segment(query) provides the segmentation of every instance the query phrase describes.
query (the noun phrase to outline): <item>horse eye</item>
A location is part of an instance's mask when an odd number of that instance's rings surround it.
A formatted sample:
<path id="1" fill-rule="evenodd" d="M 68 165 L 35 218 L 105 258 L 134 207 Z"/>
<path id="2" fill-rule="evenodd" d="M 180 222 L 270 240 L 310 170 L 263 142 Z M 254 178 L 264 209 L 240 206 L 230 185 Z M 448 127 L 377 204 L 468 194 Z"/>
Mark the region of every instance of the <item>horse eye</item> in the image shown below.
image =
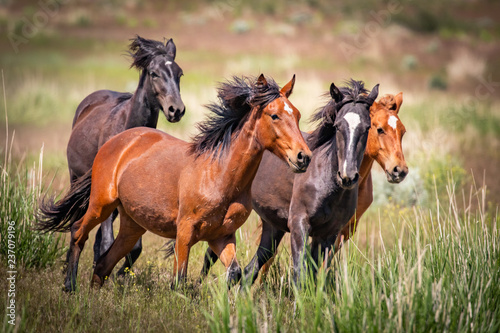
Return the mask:
<path id="1" fill-rule="evenodd" d="M 279 116 L 275 114 L 271 115 L 271 117 L 274 121 L 275 120 L 279 119 Z"/>
<path id="2" fill-rule="evenodd" d="M 151 71 L 149 74 L 154 78 L 156 78 L 160 76 L 154 72 Z"/>
<path id="3" fill-rule="evenodd" d="M 377 128 L 377 131 L 379 135 L 384 134 L 385 133 L 383 129 L 381 128 Z"/>

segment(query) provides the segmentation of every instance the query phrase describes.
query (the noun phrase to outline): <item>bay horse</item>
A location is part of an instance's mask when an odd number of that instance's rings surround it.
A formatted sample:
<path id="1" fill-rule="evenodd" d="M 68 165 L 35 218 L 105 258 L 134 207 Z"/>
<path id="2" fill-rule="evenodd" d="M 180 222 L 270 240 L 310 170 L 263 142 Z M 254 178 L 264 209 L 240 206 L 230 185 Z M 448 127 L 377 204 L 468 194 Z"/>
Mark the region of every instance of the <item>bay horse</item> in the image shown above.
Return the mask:
<path id="1" fill-rule="evenodd" d="M 332 83 L 330 89 L 331 100 L 311 117 L 320 124 L 311 134 L 303 133 L 313 154 L 307 173 L 294 175 L 285 169 L 283 163 L 269 154 L 265 154 L 252 186 L 252 200 L 253 208 L 261 218 L 262 234 L 257 252 L 244 270 L 243 282 L 252 283 L 263 265 L 273 256 L 285 232 L 291 232 L 291 248 L 294 270 L 294 282 L 300 282 L 303 276 L 305 263 L 304 258 L 306 241 L 310 235 L 312 239 L 311 256 L 317 262 L 320 253 L 326 253 L 334 244 L 339 233 L 354 214 L 357 205 L 359 173 L 367 141 L 368 133 L 371 126 L 370 109 L 378 95 L 378 83 L 369 94 L 362 82 L 351 79 L 346 87 L 338 88 Z M 201 276 L 205 276 L 213 263 L 217 260 L 216 254 L 209 248 L 206 253 Z"/>
<path id="2" fill-rule="evenodd" d="M 120 230 L 111 248 L 97 260 L 91 284 L 100 287 L 118 261 L 128 253 L 137 241 L 147 230 L 164 237 L 176 239 L 174 267 L 175 280 L 180 281 L 186 278 L 190 248 L 199 241 L 206 241 L 227 268 L 228 283 L 240 280 L 241 270 L 235 256 L 236 242 L 235 232 L 245 222 L 251 211 L 251 185 L 265 150 L 270 151 L 288 164 L 293 172 L 305 172 L 311 159 L 311 152 L 301 134 L 298 124 L 300 113 L 288 100 L 295 82 L 295 76 L 281 90 L 273 80 L 260 75 L 258 79 L 245 77 L 222 83 L 218 90 L 219 103 L 207 105 L 213 115 L 198 125 L 200 133 L 189 143 L 154 129 L 140 127 L 122 132 L 103 145 L 96 156 L 92 170 L 77 181 L 68 194 L 55 204 L 51 201 L 42 204 L 38 227 L 47 231 L 71 230 L 71 241 L 67 256 L 68 266 L 64 289 L 71 291 L 75 289 L 79 257 L 90 231 L 105 220 L 117 207 L 120 214 Z"/>
<path id="3" fill-rule="evenodd" d="M 129 49 L 133 61 L 131 65 L 141 71 L 138 86 L 134 94 L 104 90 L 93 92 L 84 99 L 77 108 L 74 118 L 70 137 L 67 148 L 67 158 L 71 184 L 90 170 L 99 148 L 113 136 L 128 129 L 141 126 L 156 128 L 160 110 L 164 113 L 168 121 L 174 123 L 179 121 L 185 113 L 185 107 L 180 95 L 180 78 L 184 73 L 175 61 L 176 53 L 176 46 L 171 38 L 165 43 L 136 36 L 131 42 Z M 110 247 L 114 240 L 113 229 L 113 221 L 117 215 L 117 211 L 103 223 L 97 232 L 94 247 L 94 263 Z M 140 238 L 118 274 L 123 274 L 126 268 L 131 266 L 140 254 L 142 248 Z"/>

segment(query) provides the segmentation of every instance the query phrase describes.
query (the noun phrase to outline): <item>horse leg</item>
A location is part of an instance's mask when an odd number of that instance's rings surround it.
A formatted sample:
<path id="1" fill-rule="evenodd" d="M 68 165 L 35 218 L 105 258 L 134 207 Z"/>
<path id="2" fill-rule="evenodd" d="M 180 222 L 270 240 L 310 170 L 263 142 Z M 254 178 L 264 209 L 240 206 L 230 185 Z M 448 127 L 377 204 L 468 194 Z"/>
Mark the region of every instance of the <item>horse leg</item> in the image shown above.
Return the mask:
<path id="1" fill-rule="evenodd" d="M 332 247 L 334 247 L 334 243 L 337 238 L 336 235 L 333 239 L 321 240 L 313 237 L 311 244 L 311 256 L 314 263 L 313 266 L 313 272 L 316 273 L 319 268 L 327 269 L 330 261 L 329 259 L 332 258 Z"/>
<path id="2" fill-rule="evenodd" d="M 355 214 L 349 221 L 342 229 L 340 233 L 339 233 L 335 242 L 335 253 L 337 253 L 345 242 L 355 233 L 359 221 L 364 213 L 370 206 L 373 201 L 373 188 L 371 172 L 366 179 L 366 181 L 360 184 L 358 190 L 358 201 Z"/>
<path id="3" fill-rule="evenodd" d="M 109 250 L 99 258 L 96 264 L 91 282 L 92 286 L 101 287 L 105 280 L 110 274 L 115 265 L 133 248 L 136 243 L 145 232 L 146 230 L 140 226 L 129 216 L 121 209 L 120 218 L 120 228 L 116 239 Z"/>
<path id="4" fill-rule="evenodd" d="M 307 214 L 303 213 L 303 214 L 296 213 L 295 215 L 289 217 L 289 224 L 288 226 L 290 230 L 291 248 L 293 262 L 294 268 L 294 281 L 297 286 L 300 286 L 300 284 L 303 280 L 306 269 L 305 259 L 306 247 L 306 242 L 308 237 L 309 231 L 309 226 Z M 290 211 L 293 211 L 291 207 Z"/>
<path id="5" fill-rule="evenodd" d="M 217 263 L 218 258 L 217 254 L 213 251 L 211 247 L 208 247 L 206 252 L 205 253 L 204 257 L 204 261 L 202 269 L 200 273 L 200 280 L 204 279 L 207 276 L 210 269 L 216 261 Z"/>
<path id="6" fill-rule="evenodd" d="M 237 261 L 236 256 L 236 238 L 234 233 L 219 240 L 209 242 L 210 247 L 218 256 L 221 261 L 225 266 L 227 270 L 227 278 L 228 286 L 230 287 L 239 281 L 241 277 L 241 269 Z"/>
<path id="7" fill-rule="evenodd" d="M 177 225 L 179 225 L 176 238 L 175 248 L 174 267 L 173 276 L 175 277 L 175 281 L 174 285 L 181 283 L 186 279 L 187 273 L 189 254 L 191 247 L 197 242 L 194 238 L 194 234 L 192 226 L 181 228 L 181 226 L 189 224 L 189 221 L 182 221 Z"/>
<path id="8" fill-rule="evenodd" d="M 244 282 L 252 284 L 258 276 L 259 271 L 270 259 L 274 258 L 275 253 L 280 242 L 284 235 L 284 232 L 273 227 L 270 223 L 266 222 L 261 219 L 262 233 L 258 249 L 256 253 L 248 265 L 244 268 Z"/>
<path id="9" fill-rule="evenodd" d="M 116 218 L 119 212 L 115 209 L 110 217 L 107 218 L 101 225 L 98 230 L 96 234 L 94 246 L 94 267 L 97 262 L 100 256 L 107 252 L 110 248 L 114 241 L 113 223 Z"/>
<path id="10" fill-rule="evenodd" d="M 71 237 L 70 246 L 67 255 L 67 274 L 65 279 L 64 288 L 65 291 L 74 291 L 76 288 L 76 280 L 77 276 L 79 259 L 81 252 L 83 249 L 89 233 L 93 228 L 104 221 L 112 212 L 116 207 L 116 202 L 112 202 L 107 205 L 101 206 L 97 206 L 91 201 L 87 210 L 83 218 L 73 224 L 71 228 Z"/>
<path id="11" fill-rule="evenodd" d="M 120 269 L 117 274 L 119 276 L 124 276 L 126 271 L 132 267 L 132 266 L 136 261 L 140 255 L 142 251 L 142 238 L 141 236 L 130 252 L 126 255 L 124 263 Z"/>

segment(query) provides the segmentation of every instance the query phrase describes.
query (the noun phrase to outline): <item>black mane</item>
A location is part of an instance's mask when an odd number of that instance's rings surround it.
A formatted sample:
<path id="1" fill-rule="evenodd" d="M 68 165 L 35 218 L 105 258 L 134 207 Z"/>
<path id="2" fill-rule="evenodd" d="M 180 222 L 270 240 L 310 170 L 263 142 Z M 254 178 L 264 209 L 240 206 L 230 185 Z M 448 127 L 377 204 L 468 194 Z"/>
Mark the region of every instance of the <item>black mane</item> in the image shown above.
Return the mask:
<path id="1" fill-rule="evenodd" d="M 250 110 L 254 108 L 262 109 L 280 96 L 280 91 L 279 87 L 273 79 L 267 78 L 267 85 L 260 85 L 255 77 L 233 77 L 231 81 L 227 81 L 220 84 L 218 88 L 218 102 L 206 105 L 207 109 L 212 113 L 204 120 L 196 125 L 200 133 L 194 137 L 191 146 L 191 151 L 198 156 L 208 152 L 216 156 L 221 157 L 223 152 L 229 147 L 233 133 L 236 137 L 237 136 L 243 124 L 248 118 Z"/>
<path id="2" fill-rule="evenodd" d="M 132 38 L 129 47 L 130 50 L 129 55 L 132 57 L 133 61 L 130 67 L 135 67 L 140 70 L 146 69 L 149 65 L 152 59 L 160 55 L 165 55 L 169 60 L 173 61 L 173 59 L 166 46 L 166 45 L 171 39 L 166 41 L 165 43 L 158 41 L 143 38 L 137 35 L 133 40 Z"/>
<path id="3" fill-rule="evenodd" d="M 358 102 L 371 104 L 367 97 L 368 91 L 364 86 L 364 82 L 351 79 L 345 82 L 346 86 L 338 88 L 343 96 L 343 100 L 337 103 L 331 97 L 329 93 L 325 93 L 324 97 L 329 95 L 330 99 L 326 105 L 318 109 L 310 118 L 310 122 L 319 122 L 318 126 L 312 132 L 307 139 L 308 144 L 311 150 L 313 150 L 332 140 L 335 135 L 335 130 L 334 125 L 337 114 L 344 105 L 348 103 L 356 103 Z"/>

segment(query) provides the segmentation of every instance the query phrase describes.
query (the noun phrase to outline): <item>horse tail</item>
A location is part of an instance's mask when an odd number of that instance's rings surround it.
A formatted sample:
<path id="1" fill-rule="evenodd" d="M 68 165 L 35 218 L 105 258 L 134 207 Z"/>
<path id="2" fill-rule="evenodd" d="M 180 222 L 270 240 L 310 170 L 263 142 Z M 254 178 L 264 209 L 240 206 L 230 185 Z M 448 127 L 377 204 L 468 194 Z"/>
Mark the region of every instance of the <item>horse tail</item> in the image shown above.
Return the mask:
<path id="1" fill-rule="evenodd" d="M 91 180 L 92 170 L 90 170 L 85 174 L 76 180 L 71 186 L 70 190 L 63 198 L 56 202 L 55 202 L 53 197 L 47 199 L 43 198 L 39 206 L 39 211 L 36 216 L 37 222 L 36 229 L 46 232 L 67 232 L 75 222 L 82 218 L 87 210 L 89 205 L 89 201 L 91 186 Z"/>
<path id="2" fill-rule="evenodd" d="M 174 239 L 172 239 L 168 241 L 162 246 L 162 248 L 164 252 L 164 259 L 166 259 L 173 255 L 175 252 L 175 248 L 176 240 Z"/>

